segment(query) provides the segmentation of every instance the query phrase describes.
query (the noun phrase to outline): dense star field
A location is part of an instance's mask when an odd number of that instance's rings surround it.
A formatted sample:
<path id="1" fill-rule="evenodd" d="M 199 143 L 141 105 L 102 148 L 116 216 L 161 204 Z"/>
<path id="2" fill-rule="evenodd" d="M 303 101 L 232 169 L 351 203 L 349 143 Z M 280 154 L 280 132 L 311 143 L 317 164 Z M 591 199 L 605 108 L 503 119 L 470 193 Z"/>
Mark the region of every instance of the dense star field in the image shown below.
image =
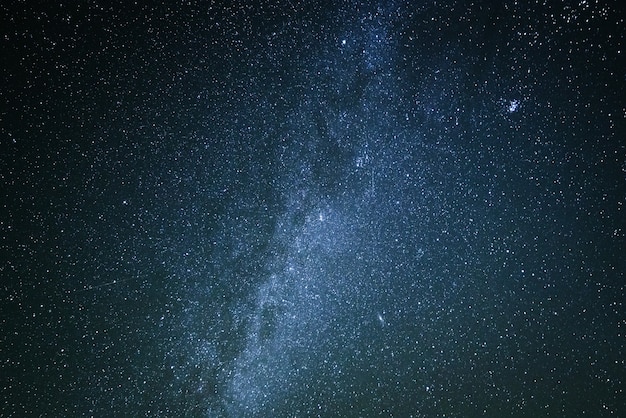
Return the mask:
<path id="1" fill-rule="evenodd" d="M 626 416 L 625 202 L 626 194 L 626 70 L 623 8 L 615 1 L 358 1 L 192 2 L 14 2 L 0 7 L 0 416 L 413 417 Z"/>

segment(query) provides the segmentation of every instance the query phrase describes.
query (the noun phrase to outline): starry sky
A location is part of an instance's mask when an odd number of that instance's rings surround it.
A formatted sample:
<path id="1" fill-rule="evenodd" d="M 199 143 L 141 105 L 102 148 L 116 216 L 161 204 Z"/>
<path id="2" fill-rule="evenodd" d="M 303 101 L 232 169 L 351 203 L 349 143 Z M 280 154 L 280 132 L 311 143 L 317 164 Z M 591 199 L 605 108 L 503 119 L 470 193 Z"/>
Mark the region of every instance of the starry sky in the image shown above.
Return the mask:
<path id="1" fill-rule="evenodd" d="M 17 1 L 0 9 L 0 416 L 411 417 L 626 416 L 625 202 L 626 198 L 626 61 L 624 57 L 624 11 L 617 1 L 250 1 L 82 2 Z"/>

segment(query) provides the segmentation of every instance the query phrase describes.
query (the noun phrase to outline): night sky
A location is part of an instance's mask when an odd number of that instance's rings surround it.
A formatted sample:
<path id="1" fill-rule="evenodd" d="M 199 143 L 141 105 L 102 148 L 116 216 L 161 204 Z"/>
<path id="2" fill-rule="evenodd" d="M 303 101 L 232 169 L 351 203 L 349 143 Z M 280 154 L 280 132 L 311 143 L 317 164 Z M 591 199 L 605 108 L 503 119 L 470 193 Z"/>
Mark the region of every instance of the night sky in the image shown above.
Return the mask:
<path id="1" fill-rule="evenodd" d="M 0 416 L 329 417 L 577 417 L 626 416 L 626 216 L 626 104 L 625 15 L 619 1 L 309 1 L 191 2 L 17 1 L 0 5 Z"/>

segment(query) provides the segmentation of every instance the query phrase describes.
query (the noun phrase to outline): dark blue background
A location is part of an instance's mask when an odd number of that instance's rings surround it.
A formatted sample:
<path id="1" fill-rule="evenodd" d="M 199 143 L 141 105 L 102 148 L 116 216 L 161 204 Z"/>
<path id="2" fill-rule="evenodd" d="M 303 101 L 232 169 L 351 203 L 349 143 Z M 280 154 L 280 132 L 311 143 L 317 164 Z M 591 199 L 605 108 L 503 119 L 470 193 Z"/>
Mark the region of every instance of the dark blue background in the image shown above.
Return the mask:
<path id="1" fill-rule="evenodd" d="M 168 2 L 164 5 L 78 2 L 66 6 L 34 1 L 0 6 L 0 142 L 0 416 L 499 416 L 620 416 L 625 411 L 624 207 L 626 192 L 624 14 L 616 2 L 328 2 L 291 1 L 276 3 Z"/>

